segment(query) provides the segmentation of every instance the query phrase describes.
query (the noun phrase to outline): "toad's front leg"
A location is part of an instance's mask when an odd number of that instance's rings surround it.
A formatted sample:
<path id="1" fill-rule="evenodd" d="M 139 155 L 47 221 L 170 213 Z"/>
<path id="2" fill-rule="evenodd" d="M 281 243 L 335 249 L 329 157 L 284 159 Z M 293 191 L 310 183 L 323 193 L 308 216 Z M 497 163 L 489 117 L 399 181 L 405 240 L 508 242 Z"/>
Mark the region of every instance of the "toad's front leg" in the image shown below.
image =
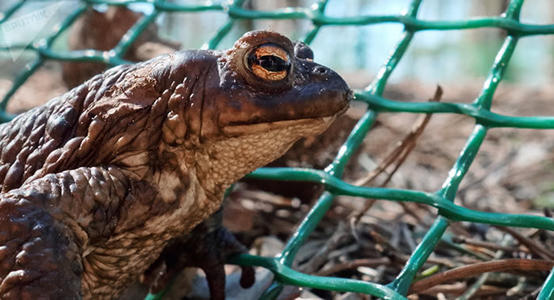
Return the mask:
<path id="1" fill-rule="evenodd" d="M 145 272 L 143 282 L 150 287 L 150 292 L 155 294 L 168 287 L 169 282 L 183 269 L 187 267 L 196 267 L 202 269 L 206 276 L 212 300 L 225 300 L 225 274 L 224 265 L 231 256 L 247 252 L 247 248 L 238 241 L 227 229 L 222 226 L 222 210 L 220 210 L 198 225 L 189 233 L 184 236 L 172 240 L 165 248 L 156 262 Z M 240 283 L 243 288 L 247 288 L 253 285 L 255 280 L 255 273 L 253 267 L 243 266 Z"/>
<path id="2" fill-rule="evenodd" d="M 46 176 L 29 182 L 16 189 L 0 194 L 0 299 L 73 299 L 94 297 L 82 279 L 88 271 L 83 252 L 93 244 L 106 239 L 112 234 L 118 222 L 120 204 L 133 195 L 133 184 L 118 168 L 80 168 Z M 111 297 L 119 291 L 115 287 L 109 295 L 101 295 Z"/>

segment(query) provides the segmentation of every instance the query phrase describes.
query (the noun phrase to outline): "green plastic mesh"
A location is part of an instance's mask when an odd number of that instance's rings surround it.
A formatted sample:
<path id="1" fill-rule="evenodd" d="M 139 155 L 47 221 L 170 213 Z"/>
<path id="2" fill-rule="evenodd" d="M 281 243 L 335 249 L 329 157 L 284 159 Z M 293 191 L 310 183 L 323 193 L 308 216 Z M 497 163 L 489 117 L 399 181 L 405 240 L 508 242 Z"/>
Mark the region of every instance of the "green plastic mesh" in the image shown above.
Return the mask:
<path id="1" fill-rule="evenodd" d="M 307 19 L 313 23 L 313 28 L 303 39 L 309 45 L 317 35 L 322 26 L 362 26 L 386 23 L 398 23 L 404 25 L 403 35 L 375 79 L 366 89 L 355 92 L 356 101 L 368 103 L 368 110 L 359 120 L 333 161 L 325 170 L 290 168 L 261 168 L 250 174 L 249 178 L 296 181 L 306 181 L 324 184 L 325 190 L 278 257 L 265 257 L 242 255 L 231 260 L 235 264 L 265 267 L 275 274 L 275 281 L 261 298 L 268 299 L 275 298 L 285 284 L 335 291 L 364 293 L 387 299 L 404 299 L 417 273 L 437 245 L 451 221 L 464 221 L 516 227 L 528 227 L 554 231 L 554 219 L 538 216 L 484 212 L 473 210 L 454 204 L 454 199 L 460 183 L 474 160 L 489 128 L 504 127 L 539 129 L 554 129 L 554 117 L 520 117 L 497 114 L 490 111 L 493 96 L 509 63 L 519 39 L 534 35 L 554 35 L 554 24 L 536 25 L 519 23 L 519 16 L 524 0 L 511 0 L 501 16 L 454 21 L 429 21 L 417 19 L 417 12 L 423 0 L 413 0 L 403 15 L 364 15 L 349 17 L 332 17 L 325 15 L 326 0 L 321 0 L 309 8 L 290 8 L 271 11 L 255 11 L 242 8 L 244 0 L 235 0 L 224 4 L 184 5 L 171 3 L 160 0 L 138 1 L 82 0 L 81 5 L 64 21 L 59 30 L 49 37 L 30 45 L 14 45 L 10 47 L 35 51 L 39 56 L 16 77 L 13 85 L 0 103 L 0 121 L 6 121 L 13 117 L 4 112 L 8 102 L 19 87 L 47 60 L 78 61 L 95 61 L 115 65 L 127 62 L 122 57 L 133 41 L 140 35 L 142 31 L 162 13 L 220 11 L 228 15 L 228 20 L 206 44 L 204 48 L 214 49 L 230 31 L 237 19 Z M 438 209 L 437 218 L 394 281 L 386 285 L 343 278 L 314 276 L 293 270 L 291 265 L 299 249 L 331 206 L 336 195 L 345 195 L 379 199 L 422 203 Z M 474 129 L 440 189 L 434 193 L 403 189 L 360 187 L 351 185 L 341 180 L 345 166 L 362 143 L 378 114 L 386 112 L 402 112 L 422 114 L 445 113 L 465 115 L 475 119 Z M 387 81 L 406 51 L 416 33 L 425 30 L 459 30 L 477 28 L 502 28 L 507 35 L 494 61 L 480 94 L 472 104 L 457 103 L 401 102 L 382 97 Z M 51 45 L 89 6 L 95 4 L 128 5 L 134 3 L 149 3 L 154 9 L 134 25 L 116 47 L 110 51 L 53 51 Z M 542 300 L 554 299 L 554 269 L 546 280 L 538 297 Z M 0 14 L 0 26 L 22 7 L 25 1 L 21 0 Z M 149 299 L 156 299 L 162 295 L 148 295 Z"/>

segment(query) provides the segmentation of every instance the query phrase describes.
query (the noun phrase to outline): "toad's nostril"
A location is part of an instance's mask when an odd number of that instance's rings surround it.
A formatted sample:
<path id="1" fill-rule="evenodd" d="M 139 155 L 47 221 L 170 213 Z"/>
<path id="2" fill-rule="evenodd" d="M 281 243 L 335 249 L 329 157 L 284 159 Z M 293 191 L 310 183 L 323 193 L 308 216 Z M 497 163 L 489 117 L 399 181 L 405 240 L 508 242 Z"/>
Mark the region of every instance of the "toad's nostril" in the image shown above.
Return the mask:
<path id="1" fill-rule="evenodd" d="M 318 66 L 314 68 L 313 73 L 319 75 L 323 75 L 327 74 L 328 71 L 327 68 L 326 68 L 322 66 Z"/>

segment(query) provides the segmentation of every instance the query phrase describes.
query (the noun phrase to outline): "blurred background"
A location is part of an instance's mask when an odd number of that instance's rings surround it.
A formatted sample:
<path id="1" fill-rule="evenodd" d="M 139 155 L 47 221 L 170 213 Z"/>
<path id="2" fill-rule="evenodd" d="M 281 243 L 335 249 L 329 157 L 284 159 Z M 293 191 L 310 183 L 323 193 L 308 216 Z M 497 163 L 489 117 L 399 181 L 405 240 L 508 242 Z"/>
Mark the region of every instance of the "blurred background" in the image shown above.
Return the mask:
<path id="1" fill-rule="evenodd" d="M 483 80 L 505 35 L 500 29 L 479 29 L 454 31 L 424 31 L 417 34 L 407 53 L 391 78 L 391 84 L 409 80 L 415 80 L 427 83 L 444 83 Z M 359 85 L 369 82 L 401 36 L 402 24 L 385 24 L 368 26 L 325 26 L 311 45 L 318 61 L 333 68 L 341 73 L 355 76 Z M 78 0 L 49 2 L 45 1 L 29 1 L 13 18 L 20 17 L 22 24 L 4 24 L 0 30 L 0 43 L 4 46 L 27 43 L 38 40 L 56 30 L 56 26 L 78 6 Z M 554 59 L 554 38 L 550 36 L 535 36 L 521 40 L 506 75 L 506 81 L 535 85 L 551 83 L 554 78 L 552 63 Z M 227 14 L 221 12 L 177 13 L 164 14 L 156 20 L 160 36 L 180 43 L 181 49 L 200 48 L 227 20 Z M 507 0 L 488 0 L 453 1 L 425 0 L 417 17 L 426 20 L 460 20 L 474 17 L 499 15 L 505 8 Z M 335 17 L 365 15 L 396 15 L 402 13 L 410 1 L 404 0 L 345 0 L 341 1 L 329 1 L 325 14 Z M 282 21 L 260 20 L 239 20 L 218 48 L 228 48 L 243 32 L 255 29 L 269 29 L 284 33 L 292 39 L 302 39 L 313 26 L 308 20 L 286 20 Z M 549 0 L 526 0 L 521 16 L 522 22 L 534 24 L 546 24 L 554 22 L 554 2 Z M 0 79 L 10 80 L 32 57 L 31 53 L 18 53 L 17 59 L 5 52 L 0 52 Z M 276 0 L 272 1 L 247 1 L 244 7 L 257 10 L 268 10 L 287 7 L 309 7 L 314 1 L 302 0 Z M 58 39 L 54 49 L 67 50 L 69 32 Z M 138 12 L 150 13 L 151 4 L 134 4 L 129 7 Z M 8 8 L 15 0 L 5 0 L 0 3 L 0 11 Z M 107 11 L 107 5 L 98 5 L 94 7 L 99 11 Z M 205 1 L 174 1 L 172 2 L 190 4 Z"/>

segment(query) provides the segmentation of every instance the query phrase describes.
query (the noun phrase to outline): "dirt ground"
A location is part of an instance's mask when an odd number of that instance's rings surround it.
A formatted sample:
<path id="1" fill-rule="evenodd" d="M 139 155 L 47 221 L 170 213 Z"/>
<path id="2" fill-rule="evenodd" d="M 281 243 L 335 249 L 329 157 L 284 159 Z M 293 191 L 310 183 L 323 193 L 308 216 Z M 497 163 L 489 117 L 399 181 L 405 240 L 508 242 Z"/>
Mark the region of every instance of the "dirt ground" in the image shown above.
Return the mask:
<path id="1" fill-rule="evenodd" d="M 297 269 L 315 274 L 347 277 L 384 283 L 392 280 L 436 217 L 436 209 L 410 203 L 401 204 L 388 201 L 378 201 L 364 213 L 367 200 L 353 197 L 337 197 L 334 205 L 299 254 L 295 264 Z M 527 130 L 507 128 L 498 128 L 490 130 L 456 197 L 456 203 L 472 209 L 495 212 L 535 214 L 549 216 L 554 204 L 554 130 Z M 322 189 L 318 185 L 275 182 L 248 182 L 238 183 L 226 204 L 226 224 L 254 253 L 272 255 L 278 252 Z M 554 232 L 530 229 L 508 229 L 469 223 L 452 223 L 444 241 L 439 245 L 424 268 L 436 267 L 441 271 L 465 265 L 475 265 L 493 259 L 540 259 L 552 263 L 554 259 Z M 474 126 L 473 118 L 450 114 L 433 115 L 416 145 L 386 186 L 434 192 L 440 188 Z M 410 131 L 419 116 L 414 114 L 382 113 L 345 172 L 345 182 L 358 183 L 375 169 Z M 364 105 L 357 103 L 321 137 L 300 142 L 287 154 L 273 165 L 323 168 L 329 163 L 357 120 L 365 111 Z M 521 116 L 554 115 L 554 86 L 531 87 L 502 83 L 495 96 L 492 109 L 496 113 Z M 479 299 L 522 299 L 535 296 L 548 272 L 536 271 L 509 273 L 491 273 L 473 296 Z M 49 63 L 33 76 L 16 94 L 8 106 L 10 112 L 24 111 L 66 91 L 56 63 Z M 466 291 L 475 281 L 474 275 L 438 284 L 411 295 L 411 299 L 450 299 Z M 407 82 L 388 86 L 385 97 L 405 101 L 425 101 L 433 95 L 436 85 Z M 470 102 L 478 96 L 482 83 L 476 82 L 462 85 L 444 84 L 442 102 Z M 346 294 L 324 291 L 289 288 L 281 299 L 320 297 L 326 299 L 365 299 L 362 295 Z M 366 82 L 352 73 L 351 85 L 357 89 Z M 255 288 L 262 291 L 270 275 L 266 271 Z M 379 186 L 389 172 L 390 168 L 367 186 Z M 0 80 L 0 96 L 11 86 L 8 80 Z"/>

